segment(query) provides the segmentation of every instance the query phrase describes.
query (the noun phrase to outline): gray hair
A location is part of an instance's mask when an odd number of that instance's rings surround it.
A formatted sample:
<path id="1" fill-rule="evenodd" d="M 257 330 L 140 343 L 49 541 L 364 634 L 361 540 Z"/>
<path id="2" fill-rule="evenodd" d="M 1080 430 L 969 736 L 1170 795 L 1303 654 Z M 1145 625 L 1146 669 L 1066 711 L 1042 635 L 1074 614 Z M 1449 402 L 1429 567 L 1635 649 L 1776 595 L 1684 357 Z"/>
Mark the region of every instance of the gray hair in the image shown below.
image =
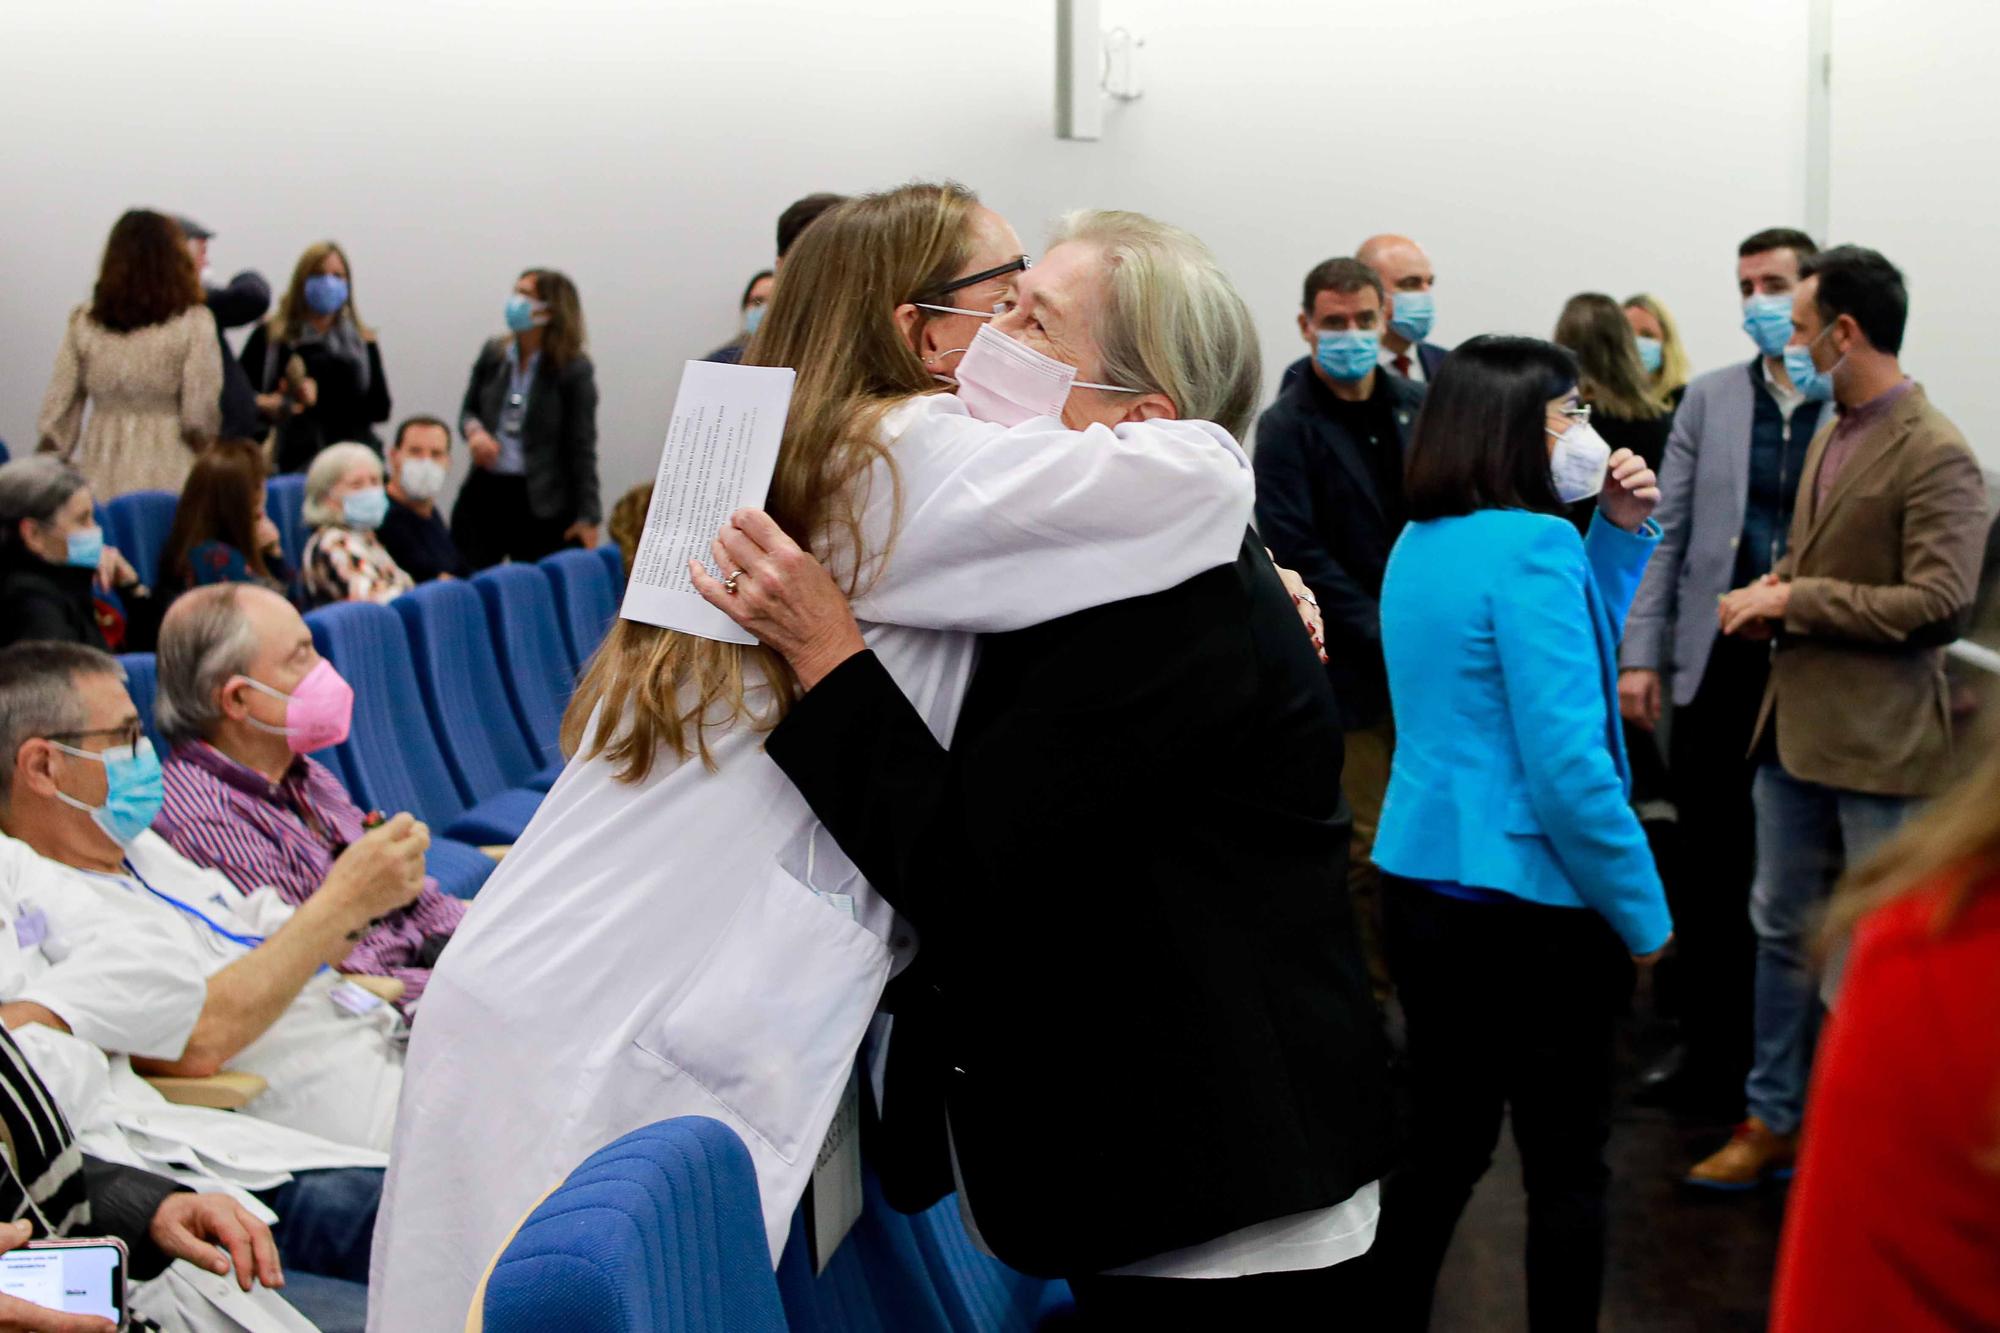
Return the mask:
<path id="1" fill-rule="evenodd" d="M 1048 245 L 1076 242 L 1101 247 L 1108 267 L 1104 314 L 1097 330 L 1104 382 L 1160 393 L 1172 401 L 1181 418 L 1210 420 L 1241 440 L 1250 428 L 1260 392 L 1260 352 L 1251 313 L 1206 245 L 1190 233 L 1136 212 L 1082 209 L 1059 219 Z"/>
<path id="2" fill-rule="evenodd" d="M 368 464 L 382 470 L 381 457 L 367 444 L 349 442 L 327 446 L 314 457 L 307 472 L 302 512 L 303 520 L 313 528 L 342 525 L 344 516 L 339 506 L 329 504 L 327 498 L 330 491 L 358 464 Z"/>
<path id="3" fill-rule="evenodd" d="M 14 772 L 22 744 L 31 739 L 80 730 L 87 725 L 87 715 L 75 689 L 78 677 L 108 675 L 124 680 L 125 672 L 113 656 L 92 647 L 53 641 L 35 641 L 17 644 L 0 651 L 0 803 L 10 798 Z"/>
<path id="4" fill-rule="evenodd" d="M 155 727 L 169 746 L 209 737 L 222 718 L 216 693 L 229 678 L 246 673 L 259 644 L 242 602 L 243 585 L 231 583 L 196 588 L 177 599 L 162 624 L 157 647 Z"/>
<path id="5" fill-rule="evenodd" d="M 19 521 L 24 518 L 47 522 L 88 482 L 82 473 L 51 455 L 40 454 L 0 465 L 0 534 L 0 551 L 19 544 Z"/>

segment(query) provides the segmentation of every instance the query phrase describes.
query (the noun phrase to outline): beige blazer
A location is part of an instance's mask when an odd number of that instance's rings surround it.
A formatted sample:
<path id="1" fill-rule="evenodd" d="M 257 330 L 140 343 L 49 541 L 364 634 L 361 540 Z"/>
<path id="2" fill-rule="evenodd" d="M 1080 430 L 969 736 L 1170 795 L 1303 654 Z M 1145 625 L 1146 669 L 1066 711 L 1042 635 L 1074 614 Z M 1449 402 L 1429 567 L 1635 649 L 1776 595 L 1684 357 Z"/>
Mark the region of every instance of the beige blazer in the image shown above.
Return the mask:
<path id="1" fill-rule="evenodd" d="M 1791 595 L 1757 729 L 1757 744 L 1775 723 L 1779 761 L 1796 778 L 1846 790 L 1901 796 L 1931 795 L 1948 776 L 1952 740 L 1942 646 L 1957 637 L 1973 604 L 1987 521 L 1983 475 L 1961 432 L 1929 402 L 1920 384 L 1913 387 L 1858 439 L 1823 506 L 1817 502 L 1818 477 L 1837 419 L 1821 428 L 1809 448 L 1786 555 L 1775 572 L 1791 583 Z"/>

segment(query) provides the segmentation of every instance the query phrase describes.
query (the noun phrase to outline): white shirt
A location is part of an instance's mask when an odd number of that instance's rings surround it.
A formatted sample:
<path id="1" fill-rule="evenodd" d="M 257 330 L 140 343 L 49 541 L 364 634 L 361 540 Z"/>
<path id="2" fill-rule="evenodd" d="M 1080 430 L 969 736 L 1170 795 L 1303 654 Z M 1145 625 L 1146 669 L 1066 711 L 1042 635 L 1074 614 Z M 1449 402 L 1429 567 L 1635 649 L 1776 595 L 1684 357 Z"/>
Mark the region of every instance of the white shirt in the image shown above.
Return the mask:
<path id="1" fill-rule="evenodd" d="M 1427 382 L 1427 374 L 1422 360 L 1420 343 L 1412 343 L 1403 355 L 1407 356 L 1410 365 L 1406 374 L 1395 365 L 1397 355 L 1385 343 L 1378 349 L 1378 366 L 1413 382 L 1422 383 Z"/>
<path id="2" fill-rule="evenodd" d="M 481 1275 L 510 1228 L 586 1155 L 627 1131 L 666 1117 L 700 1113 L 727 1123 L 751 1152 L 774 1264 L 888 975 L 916 947 L 913 933 L 857 873 L 747 726 L 710 731 L 714 770 L 663 753 L 644 783 L 619 783 L 604 760 L 572 761 L 469 911 L 431 978 L 411 1044 L 408 1078 L 373 1256 L 369 1326 L 377 1331 L 458 1327 Z M 901 496 L 882 462 L 863 479 L 861 518 L 870 559 L 855 606 L 866 640 L 941 741 L 950 738 L 975 656 L 975 633 L 1021 628 L 1088 607 L 1164 589 L 1237 556 L 1248 525 L 1252 486 L 1246 458 L 1228 435 L 1208 423 L 1157 421 L 1073 433 L 1047 417 L 1010 429 L 973 420 L 954 396 L 928 395 L 897 407 L 882 423 Z"/>
<path id="3" fill-rule="evenodd" d="M 246 897 L 218 872 L 196 867 L 149 830 L 127 849 L 128 874 L 100 874 L 64 866 L 6 839 L 11 925 L 0 948 L 13 944 L 11 971 L 0 971 L 0 997 L 36 1001 L 55 1012 L 84 1040 L 109 1052 L 173 1060 L 182 1054 L 206 1000 L 206 979 L 247 953 L 251 946 L 222 932 L 253 940 L 275 931 L 293 912 L 270 888 Z M 246 1115 L 354 1147 L 386 1151 L 401 1083 L 400 1021 L 390 1005 L 356 1017 L 336 1007 L 329 996 L 339 978 L 324 970 L 306 984 L 275 1023 L 229 1063 L 229 1069 L 262 1075 L 270 1087 L 244 1109 Z"/>
<path id="4" fill-rule="evenodd" d="M 1770 358 L 1759 357 L 1765 387 L 1780 410 L 1783 418 L 1788 426 L 1795 411 L 1806 401 L 1803 393 L 1787 377 L 1782 380 L 1773 372 Z"/>

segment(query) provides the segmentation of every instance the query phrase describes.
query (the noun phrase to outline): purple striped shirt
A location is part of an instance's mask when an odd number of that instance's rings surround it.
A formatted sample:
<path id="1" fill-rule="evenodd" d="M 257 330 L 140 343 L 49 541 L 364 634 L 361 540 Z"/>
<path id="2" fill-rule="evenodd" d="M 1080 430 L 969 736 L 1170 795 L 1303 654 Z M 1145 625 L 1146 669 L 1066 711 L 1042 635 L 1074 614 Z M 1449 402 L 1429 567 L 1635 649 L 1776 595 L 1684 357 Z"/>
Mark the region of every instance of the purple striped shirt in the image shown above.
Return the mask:
<path id="1" fill-rule="evenodd" d="M 164 765 L 165 800 L 153 827 L 179 853 L 199 865 L 218 870 L 245 894 L 270 885 L 289 903 L 300 904 L 321 886 L 338 854 L 363 834 L 363 814 L 334 773 L 308 757 L 300 755 L 276 785 L 202 741 L 177 746 Z M 358 943 L 340 967 L 342 971 L 399 978 L 406 983 L 405 1008 L 420 998 L 431 970 L 415 964 L 427 936 L 452 934 L 468 905 L 441 892 L 428 875 L 417 902 L 382 919 Z"/>

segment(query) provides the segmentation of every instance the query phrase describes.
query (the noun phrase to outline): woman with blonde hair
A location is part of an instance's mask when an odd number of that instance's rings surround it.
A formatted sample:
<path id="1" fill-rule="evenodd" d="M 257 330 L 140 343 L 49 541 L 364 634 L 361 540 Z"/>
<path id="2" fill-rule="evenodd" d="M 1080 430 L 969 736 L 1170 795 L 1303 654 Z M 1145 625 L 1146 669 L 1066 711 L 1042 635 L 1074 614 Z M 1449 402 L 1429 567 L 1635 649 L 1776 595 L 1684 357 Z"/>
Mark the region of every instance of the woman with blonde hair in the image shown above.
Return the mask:
<path id="1" fill-rule="evenodd" d="M 1652 387 L 1676 410 L 1692 377 L 1691 362 L 1678 331 L 1677 324 L 1663 301 L 1650 293 L 1640 293 L 1627 298 L 1623 306 L 1623 313 L 1634 334 L 1643 369 L 1650 375 Z"/>
<path id="2" fill-rule="evenodd" d="M 139 489 L 180 490 L 196 454 L 219 427 L 222 374 L 217 332 L 184 236 L 173 218 L 136 208 L 121 216 L 108 238 L 91 303 L 75 308 L 68 322 L 38 420 L 39 447 L 81 470 L 99 503 Z"/>
<path id="3" fill-rule="evenodd" d="M 1834 899 L 1824 943 L 1828 956 L 1845 955 L 1835 1002 L 1820 1038 L 1796 1179 L 1791 1189 L 1772 1305 L 1773 1333 L 1878 1330 L 1950 1330 L 2000 1327 L 2000 990 L 2000 750 L 1989 731 L 1985 756 L 1974 772 L 1851 877 Z"/>
<path id="4" fill-rule="evenodd" d="M 274 465 L 278 472 L 303 472 L 323 447 L 341 441 L 364 441 L 379 457 L 383 448 L 375 427 L 391 418 L 392 405 L 376 331 L 362 320 L 354 303 L 351 267 L 341 246 L 329 239 L 309 245 L 296 264 L 288 287 L 272 316 L 249 335 L 239 360 L 257 391 L 259 412 L 275 426 Z"/>
<path id="5" fill-rule="evenodd" d="M 580 681 L 564 725 L 571 762 L 477 901 L 434 974 L 413 1039 L 370 1287 L 377 1327 L 456 1327 L 506 1230 L 581 1158 L 620 1134 L 663 1117 L 701 1113 L 728 1124 L 752 1154 L 774 1263 L 888 976 L 915 951 L 915 937 L 821 827 L 762 746 L 797 691 L 777 654 L 620 620 Z M 1171 419 L 1129 386 L 1062 383 L 1024 405 L 983 325 L 1010 301 L 1025 260 L 1012 228 L 961 186 L 916 184 L 843 203 L 802 234 L 745 363 L 797 371 L 767 506 L 851 591 L 870 645 L 938 735 L 950 735 L 981 631 L 1009 629 L 1166 588 L 1234 558 L 1247 526 L 1252 485 L 1243 452 L 1219 426 Z M 1127 421 L 1072 429 L 1056 418 L 1077 404 L 1132 400 Z M 956 370 L 960 394 L 942 393 L 937 375 Z"/>
<path id="6" fill-rule="evenodd" d="M 484 344 L 467 383 L 459 421 L 473 464 L 454 506 L 451 521 L 452 540 L 474 570 L 506 560 L 533 561 L 567 545 L 596 546 L 602 517 L 596 450 L 597 391 L 579 294 L 573 281 L 553 268 L 531 268 L 521 273 L 503 308 L 509 332 Z"/>

